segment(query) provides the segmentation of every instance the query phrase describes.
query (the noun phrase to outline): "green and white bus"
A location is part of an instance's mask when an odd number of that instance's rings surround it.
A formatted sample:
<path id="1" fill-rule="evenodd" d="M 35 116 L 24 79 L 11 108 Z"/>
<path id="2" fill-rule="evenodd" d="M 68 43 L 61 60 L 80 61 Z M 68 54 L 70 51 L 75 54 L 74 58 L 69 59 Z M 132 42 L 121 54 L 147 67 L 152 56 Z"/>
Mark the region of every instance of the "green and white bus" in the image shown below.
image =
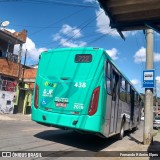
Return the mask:
<path id="1" fill-rule="evenodd" d="M 138 93 L 130 82 L 114 63 L 110 56 L 106 52 L 106 51 L 100 48 L 63 48 L 59 49 L 51 50 L 41 53 L 40 59 L 35 84 L 32 107 L 32 120 L 44 125 L 52 126 L 64 129 L 64 128 L 92 133 L 105 137 L 109 137 L 116 134 L 119 134 L 119 138 L 123 139 L 124 131 L 126 130 L 130 130 L 137 127 L 140 122 L 141 107 L 142 101 Z"/>

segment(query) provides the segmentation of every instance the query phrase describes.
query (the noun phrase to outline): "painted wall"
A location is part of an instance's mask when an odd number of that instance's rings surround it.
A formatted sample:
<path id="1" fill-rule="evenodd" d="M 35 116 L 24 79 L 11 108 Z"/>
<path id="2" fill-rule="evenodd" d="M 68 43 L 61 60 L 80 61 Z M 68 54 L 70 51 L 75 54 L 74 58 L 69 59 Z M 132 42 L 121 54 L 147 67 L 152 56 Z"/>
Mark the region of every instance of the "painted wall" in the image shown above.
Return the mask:
<path id="1" fill-rule="evenodd" d="M 31 107 L 32 99 L 32 95 L 33 91 L 29 90 L 28 89 L 25 93 L 25 97 L 23 107 L 23 114 L 31 114 Z"/>
<path id="2" fill-rule="evenodd" d="M 2 114 L 13 113 L 14 105 L 14 103 L 16 99 L 16 92 L 1 91 L 0 92 L 0 114 Z"/>

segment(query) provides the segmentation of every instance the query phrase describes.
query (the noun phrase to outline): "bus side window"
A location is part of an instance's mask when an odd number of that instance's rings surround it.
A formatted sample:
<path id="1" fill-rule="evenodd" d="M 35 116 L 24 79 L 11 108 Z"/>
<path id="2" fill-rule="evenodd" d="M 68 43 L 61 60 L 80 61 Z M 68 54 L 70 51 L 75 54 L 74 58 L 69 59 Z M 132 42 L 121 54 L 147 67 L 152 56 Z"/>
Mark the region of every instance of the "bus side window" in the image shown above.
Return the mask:
<path id="1" fill-rule="evenodd" d="M 135 91 L 134 100 L 134 104 L 137 108 L 138 104 L 138 96 L 136 92 Z"/>
<path id="2" fill-rule="evenodd" d="M 108 94 L 112 94 L 112 90 L 111 77 L 111 64 L 108 62 L 106 62 L 106 81 L 107 85 L 106 83 L 107 88 L 107 92 Z"/>
<path id="3" fill-rule="evenodd" d="M 141 100 L 139 95 L 137 93 L 137 106 L 140 107 Z"/>
<path id="4" fill-rule="evenodd" d="M 125 90 L 126 82 L 125 80 L 122 76 L 120 84 L 120 100 L 124 101 L 125 103 L 126 101 L 126 88 Z"/>
<path id="5" fill-rule="evenodd" d="M 108 61 L 107 63 L 107 77 L 110 78 L 111 78 L 111 65 Z"/>
<path id="6" fill-rule="evenodd" d="M 126 86 L 127 96 L 127 103 L 131 103 L 131 97 L 130 88 L 130 84 L 128 82 Z"/>

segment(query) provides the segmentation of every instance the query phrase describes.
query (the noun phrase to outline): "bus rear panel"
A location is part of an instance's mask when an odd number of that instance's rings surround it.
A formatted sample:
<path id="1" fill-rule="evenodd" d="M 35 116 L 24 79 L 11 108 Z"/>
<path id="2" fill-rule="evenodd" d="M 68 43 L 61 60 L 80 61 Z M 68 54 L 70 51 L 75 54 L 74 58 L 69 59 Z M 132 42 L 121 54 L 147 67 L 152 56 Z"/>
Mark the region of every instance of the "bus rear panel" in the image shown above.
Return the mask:
<path id="1" fill-rule="evenodd" d="M 78 48 L 76 49 L 71 48 L 67 49 L 58 49 L 45 52 L 42 53 L 41 56 L 37 73 L 35 86 L 32 107 L 32 120 L 42 124 L 55 126 L 59 128 L 70 128 L 72 129 L 98 133 L 102 134 L 103 132 L 104 115 L 103 108 L 102 109 L 104 99 L 103 98 L 104 83 L 103 79 L 104 75 L 104 55 L 102 49 L 84 48 Z"/>

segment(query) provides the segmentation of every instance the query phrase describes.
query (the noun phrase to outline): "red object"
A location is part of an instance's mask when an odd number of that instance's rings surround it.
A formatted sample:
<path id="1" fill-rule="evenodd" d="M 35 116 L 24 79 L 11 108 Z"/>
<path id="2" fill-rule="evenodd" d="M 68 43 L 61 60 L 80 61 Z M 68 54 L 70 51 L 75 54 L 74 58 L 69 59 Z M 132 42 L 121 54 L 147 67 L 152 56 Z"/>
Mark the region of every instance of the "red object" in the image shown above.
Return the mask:
<path id="1" fill-rule="evenodd" d="M 13 86 L 16 86 L 17 84 L 17 82 L 12 82 Z"/>
<path id="2" fill-rule="evenodd" d="M 89 115 L 91 116 L 95 114 L 97 110 L 99 97 L 100 89 L 100 87 L 96 87 L 98 88 L 94 89 L 94 91 L 93 91 L 90 103 L 88 114 Z"/>
<path id="3" fill-rule="evenodd" d="M 34 104 L 35 108 L 38 108 L 38 100 L 39 92 L 39 88 L 37 84 L 36 83 L 36 87 L 34 99 Z"/>

